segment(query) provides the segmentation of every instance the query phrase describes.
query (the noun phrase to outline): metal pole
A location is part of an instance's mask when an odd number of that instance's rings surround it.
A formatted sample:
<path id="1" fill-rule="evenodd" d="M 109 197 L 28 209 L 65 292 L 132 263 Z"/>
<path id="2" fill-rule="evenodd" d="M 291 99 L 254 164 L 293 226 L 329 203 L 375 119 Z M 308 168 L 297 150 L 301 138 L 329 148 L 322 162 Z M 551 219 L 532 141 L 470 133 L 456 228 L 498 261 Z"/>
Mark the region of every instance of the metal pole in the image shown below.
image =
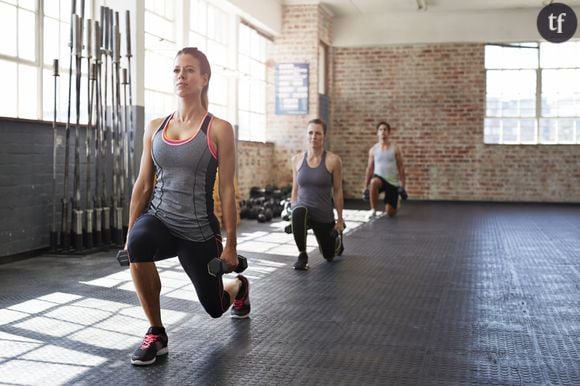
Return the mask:
<path id="1" fill-rule="evenodd" d="M 53 198 L 52 205 L 52 225 L 49 239 L 50 241 L 50 250 L 55 251 L 59 243 L 59 235 L 57 229 L 57 224 L 56 203 L 57 199 L 56 194 L 56 176 L 57 132 L 56 124 L 57 116 L 57 91 L 59 72 L 59 63 L 58 59 L 54 59 L 53 64 L 54 90 L 53 121 L 52 125 L 53 131 L 53 179 L 52 194 Z"/>
<path id="2" fill-rule="evenodd" d="M 70 36 L 69 45 L 70 49 L 69 58 L 68 98 L 67 119 L 65 129 L 65 150 L 64 173 L 64 188 L 62 200 L 61 225 L 62 249 L 66 251 L 70 249 L 71 236 L 70 232 L 69 213 L 68 171 L 69 167 L 70 137 L 71 106 L 72 75 L 73 71 L 72 67 L 74 51 L 74 32 L 76 0 L 71 0 L 71 15 Z"/>
<path id="3" fill-rule="evenodd" d="M 86 43 L 85 47 L 86 51 L 87 65 L 89 75 L 87 83 L 88 121 L 85 139 L 86 172 L 85 201 L 85 215 L 84 240 L 85 248 L 92 248 L 94 244 L 93 241 L 93 199 L 91 183 L 91 176 L 92 172 L 91 168 L 92 160 L 93 114 L 94 92 L 96 77 L 96 68 L 91 64 L 93 52 L 92 46 L 93 42 L 92 33 L 93 27 L 91 19 L 88 19 L 86 25 Z"/>
<path id="4" fill-rule="evenodd" d="M 133 111 L 132 84 L 132 68 L 131 61 L 132 55 L 131 44 L 130 11 L 126 9 L 126 47 L 127 69 L 127 82 L 129 93 L 129 119 L 128 142 L 129 149 L 128 150 L 128 162 L 129 168 L 128 172 L 130 185 L 128 190 L 131 191 L 135 181 L 134 146 L 134 137 L 135 129 Z"/>
<path id="5" fill-rule="evenodd" d="M 75 162 L 73 186 L 74 195 L 73 202 L 73 226 L 72 230 L 74 250 L 80 250 L 83 248 L 82 237 L 82 218 L 83 212 L 80 203 L 81 199 L 80 186 L 80 145 L 79 141 L 80 133 L 80 110 L 82 63 L 82 19 L 75 15 L 75 32 L 76 82 L 76 115 L 75 138 Z"/>
<path id="6" fill-rule="evenodd" d="M 102 118 L 101 70 L 101 59 L 102 51 L 101 47 L 102 41 L 101 26 L 99 22 L 95 20 L 94 27 L 95 31 L 94 36 L 95 40 L 93 46 L 94 51 L 95 87 L 96 94 L 95 113 L 95 124 L 96 128 L 95 143 L 95 196 L 93 197 L 94 205 L 95 217 L 93 239 L 95 245 L 102 245 L 102 207 L 100 197 L 100 189 L 101 183 L 100 176 L 103 161 L 101 156 L 102 136 L 102 129 L 103 123 Z"/>

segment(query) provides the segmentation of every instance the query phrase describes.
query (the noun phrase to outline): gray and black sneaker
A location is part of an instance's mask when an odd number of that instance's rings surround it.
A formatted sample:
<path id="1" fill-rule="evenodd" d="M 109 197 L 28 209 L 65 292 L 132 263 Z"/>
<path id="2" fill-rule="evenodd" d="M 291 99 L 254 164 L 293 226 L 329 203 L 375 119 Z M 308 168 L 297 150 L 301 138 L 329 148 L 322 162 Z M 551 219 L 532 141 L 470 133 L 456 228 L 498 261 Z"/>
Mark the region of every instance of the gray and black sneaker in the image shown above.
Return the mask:
<path id="1" fill-rule="evenodd" d="M 308 260 L 308 256 L 306 252 L 301 252 L 298 257 L 297 261 L 294 263 L 293 268 L 296 270 L 307 270 L 309 269 Z"/>
<path id="2" fill-rule="evenodd" d="M 136 349 L 131 358 L 131 364 L 136 365 L 149 365 L 154 363 L 157 357 L 169 354 L 168 353 L 168 338 L 165 332 L 164 328 L 154 327 L 150 327 L 148 330 L 140 347 Z"/>
<path id="3" fill-rule="evenodd" d="M 238 275 L 237 279 L 241 281 L 242 284 L 238 295 L 234 301 L 230 314 L 230 317 L 240 319 L 249 317 L 250 311 L 249 285 L 249 281 L 242 275 Z"/>

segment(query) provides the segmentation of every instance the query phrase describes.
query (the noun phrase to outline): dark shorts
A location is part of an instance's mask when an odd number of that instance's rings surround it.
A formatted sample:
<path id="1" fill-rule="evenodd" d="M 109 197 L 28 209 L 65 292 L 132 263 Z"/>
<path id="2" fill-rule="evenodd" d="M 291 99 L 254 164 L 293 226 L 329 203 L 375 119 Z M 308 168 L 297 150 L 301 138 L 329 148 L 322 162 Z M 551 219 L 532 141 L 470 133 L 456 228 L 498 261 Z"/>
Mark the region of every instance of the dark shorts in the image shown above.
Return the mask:
<path id="1" fill-rule="evenodd" d="M 389 204 L 392 208 L 396 209 L 398 205 L 398 200 L 399 196 L 398 187 L 393 185 L 389 183 L 384 179 L 376 174 L 372 176 L 381 180 L 381 186 L 378 193 L 385 192 L 384 197 L 384 203 Z"/>
<path id="2" fill-rule="evenodd" d="M 210 260 L 221 255 L 223 249 L 221 241 L 221 235 L 215 235 L 212 239 L 201 242 L 194 242 L 177 237 L 171 233 L 162 221 L 150 214 L 145 214 L 138 218 L 130 231 L 127 246 L 130 263 L 153 262 L 177 256 L 184 270 L 187 274 L 195 287 L 200 302 L 206 311 L 213 317 L 219 317 L 226 311 L 230 304 L 229 295 L 223 289 L 222 279 L 220 275 L 216 277 L 209 274 L 207 265 Z"/>

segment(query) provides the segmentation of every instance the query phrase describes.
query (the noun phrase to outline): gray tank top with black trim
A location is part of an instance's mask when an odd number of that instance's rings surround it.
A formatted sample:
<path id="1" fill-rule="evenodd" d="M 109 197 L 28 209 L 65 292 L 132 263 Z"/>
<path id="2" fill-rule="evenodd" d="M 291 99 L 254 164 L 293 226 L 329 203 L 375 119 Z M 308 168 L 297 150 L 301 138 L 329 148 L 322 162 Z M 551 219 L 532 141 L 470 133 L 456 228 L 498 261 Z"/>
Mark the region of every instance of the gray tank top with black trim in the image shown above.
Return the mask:
<path id="1" fill-rule="evenodd" d="M 306 207 L 312 220 L 323 223 L 329 223 L 334 221 L 333 203 L 332 196 L 332 175 L 327 169 L 325 159 L 328 152 L 324 151 L 321 158 L 320 164 L 316 167 L 312 168 L 308 165 L 307 158 L 307 153 L 305 153 L 303 161 L 297 172 L 298 196 L 296 206 L 302 206 Z"/>
<path id="2" fill-rule="evenodd" d="M 210 129 L 213 117 L 209 112 L 204 119 L 199 131 L 194 137 L 181 141 L 170 140 L 164 135 L 168 124 L 172 118 L 173 114 L 165 118 L 159 129 L 154 134 L 152 140 L 152 156 L 156 172 L 156 183 L 152 199 L 147 212 L 155 216 L 164 223 L 175 236 L 192 241 L 199 242 L 206 241 L 220 234 L 220 225 L 214 214 L 213 191 L 218 164 L 217 155 L 210 146 L 208 133 Z"/>

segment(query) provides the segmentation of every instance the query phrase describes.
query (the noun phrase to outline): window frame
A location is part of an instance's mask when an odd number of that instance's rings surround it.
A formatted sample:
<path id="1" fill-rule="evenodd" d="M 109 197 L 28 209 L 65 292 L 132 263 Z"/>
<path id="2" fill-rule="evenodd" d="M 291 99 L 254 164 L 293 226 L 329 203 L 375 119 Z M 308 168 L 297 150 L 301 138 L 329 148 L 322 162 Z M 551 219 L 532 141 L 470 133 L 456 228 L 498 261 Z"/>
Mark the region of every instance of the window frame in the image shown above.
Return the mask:
<path id="1" fill-rule="evenodd" d="M 546 42 L 523 42 L 508 44 L 486 44 L 484 49 L 486 88 L 484 121 L 483 126 L 483 143 L 488 145 L 580 145 L 580 112 L 576 111 L 576 115 L 556 116 L 548 115 L 543 105 L 544 100 L 547 96 L 544 91 L 546 83 L 545 75 L 550 71 L 570 70 L 580 76 L 580 64 L 573 66 L 542 66 L 543 47 L 548 47 Z M 535 71 L 534 114 L 530 116 L 522 115 L 489 115 L 490 105 L 490 88 L 489 81 L 491 72 L 513 72 L 519 71 Z M 494 46 L 519 49 L 530 49 L 537 50 L 535 66 L 487 66 L 487 48 Z M 559 131 L 559 123 L 567 120 L 572 120 L 572 141 L 562 141 L 558 139 Z M 534 119 L 534 139 L 530 141 L 522 140 L 521 122 Z M 542 133 L 544 121 L 555 121 L 557 126 L 554 141 L 546 140 Z M 515 122 L 516 140 L 510 141 L 504 139 L 507 128 L 503 125 L 510 121 Z M 495 125 L 491 125 L 491 121 L 499 121 Z M 580 45 L 580 41 L 573 41 L 574 44 Z M 511 99 L 511 102 L 522 100 Z M 492 137 L 497 135 L 497 141 Z"/>

